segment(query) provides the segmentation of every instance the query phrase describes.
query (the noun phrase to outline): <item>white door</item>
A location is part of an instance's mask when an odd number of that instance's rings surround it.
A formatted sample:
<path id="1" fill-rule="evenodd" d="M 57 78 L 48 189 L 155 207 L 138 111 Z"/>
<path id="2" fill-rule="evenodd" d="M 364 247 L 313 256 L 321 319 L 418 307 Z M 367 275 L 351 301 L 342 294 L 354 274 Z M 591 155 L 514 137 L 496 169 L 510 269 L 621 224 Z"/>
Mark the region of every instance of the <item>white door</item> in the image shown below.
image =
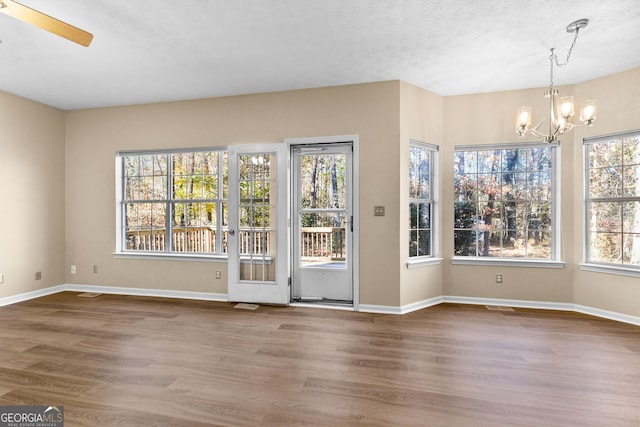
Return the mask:
<path id="1" fill-rule="evenodd" d="M 330 143 L 332 144 L 291 145 L 292 169 L 292 297 L 293 301 L 341 303 L 352 304 L 354 299 L 352 251 L 353 245 L 352 176 L 352 143 Z"/>
<path id="2" fill-rule="evenodd" d="M 229 150 L 229 180 L 228 269 L 228 301 L 281 304 L 288 304 L 290 299 L 288 284 L 287 259 L 287 220 L 286 215 L 287 197 L 286 193 L 287 155 L 285 144 L 264 144 L 266 145 L 232 146 Z"/>

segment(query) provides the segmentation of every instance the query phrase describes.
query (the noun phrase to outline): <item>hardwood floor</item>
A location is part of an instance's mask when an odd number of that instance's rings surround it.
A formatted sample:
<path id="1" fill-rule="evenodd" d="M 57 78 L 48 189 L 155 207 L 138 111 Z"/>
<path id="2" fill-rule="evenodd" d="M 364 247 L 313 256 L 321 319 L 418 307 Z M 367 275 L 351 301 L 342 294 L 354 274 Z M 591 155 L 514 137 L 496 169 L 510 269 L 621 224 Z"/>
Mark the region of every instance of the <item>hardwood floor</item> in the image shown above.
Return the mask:
<path id="1" fill-rule="evenodd" d="M 0 405 L 64 405 L 66 426 L 187 426 L 210 425 L 255 426 L 315 425 L 390 426 L 640 426 L 640 328 L 575 313 L 516 309 L 512 312 L 492 311 L 484 307 L 444 304 L 402 316 L 369 314 L 325 309 L 261 306 L 255 311 L 234 309 L 232 304 L 184 300 L 106 295 L 86 299 L 68 292 L 0 308 Z"/>

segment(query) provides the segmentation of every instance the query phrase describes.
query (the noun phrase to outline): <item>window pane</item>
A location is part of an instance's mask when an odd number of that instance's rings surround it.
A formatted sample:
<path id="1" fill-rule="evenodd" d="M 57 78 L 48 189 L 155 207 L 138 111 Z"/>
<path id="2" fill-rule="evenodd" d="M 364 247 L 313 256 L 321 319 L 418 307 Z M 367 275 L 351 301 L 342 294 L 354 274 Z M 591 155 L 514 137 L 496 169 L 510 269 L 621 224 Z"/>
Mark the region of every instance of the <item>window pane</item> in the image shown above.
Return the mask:
<path id="1" fill-rule="evenodd" d="M 419 203 L 418 206 L 418 228 L 423 229 L 427 229 L 431 227 L 431 213 L 430 204 L 426 203 Z"/>
<path id="2" fill-rule="evenodd" d="M 589 262 L 598 262 L 622 264 L 633 266 L 640 266 L 640 201 L 640 135 L 635 134 L 619 138 L 609 138 L 586 143 L 589 185 L 587 196 L 588 219 L 587 242 L 589 249 Z M 603 198 L 611 200 L 597 200 Z"/>
<path id="3" fill-rule="evenodd" d="M 622 144 L 620 140 L 613 140 L 609 141 L 605 141 L 588 144 L 589 168 L 598 168 L 621 165 L 622 163 Z"/>
<path id="4" fill-rule="evenodd" d="M 631 233 L 640 233 L 640 201 L 631 201 L 622 203 L 622 228 L 624 232 Z M 615 230 L 619 231 L 620 227 Z"/>
<path id="5" fill-rule="evenodd" d="M 482 244 L 484 234 L 476 230 L 454 230 L 454 256 L 478 256 L 477 249 L 478 244 Z"/>
<path id="6" fill-rule="evenodd" d="M 608 233 L 592 232 L 590 235 L 590 243 L 589 247 L 590 251 L 590 259 L 597 262 L 620 263 L 622 258 L 622 234 L 616 233 Z"/>
<path id="7" fill-rule="evenodd" d="M 478 177 L 478 199 L 481 201 L 496 200 L 501 198 L 500 175 L 496 174 L 479 174 Z"/>
<path id="8" fill-rule="evenodd" d="M 222 154 L 226 160 L 226 153 L 215 151 L 180 153 L 158 153 L 126 156 L 122 156 L 123 178 L 122 182 L 123 206 L 123 249 L 130 250 L 188 252 L 201 252 L 212 253 L 225 247 L 215 239 L 221 234 L 222 224 L 218 224 L 218 207 L 221 202 L 218 193 L 218 184 L 221 175 L 226 178 L 226 165 L 220 171 L 219 158 Z M 170 215 L 169 232 L 165 231 L 166 223 L 166 215 Z M 171 236 L 171 242 L 165 242 L 165 236 Z M 174 200 L 185 201 L 181 203 L 173 203 Z"/>
<path id="9" fill-rule="evenodd" d="M 433 256 L 433 248 L 431 247 L 432 207 L 433 166 L 434 158 L 436 151 L 428 146 L 416 143 L 412 143 L 409 148 L 409 196 L 410 200 L 409 209 L 409 257 Z M 463 175 L 459 180 L 458 191 L 456 195 L 456 200 L 475 199 L 475 175 Z M 475 158 L 461 156 L 455 160 L 456 167 L 465 170 L 465 162 L 476 163 Z M 475 170 L 475 165 L 470 169 Z"/>
<path id="10" fill-rule="evenodd" d="M 153 251 L 158 250 L 164 250 L 165 246 L 165 207 L 164 203 L 130 203 L 125 205 L 124 218 L 125 218 L 124 229 L 124 236 L 126 244 L 126 249 L 131 250 Z"/>
<path id="11" fill-rule="evenodd" d="M 412 230 L 410 231 L 409 252 L 409 256 L 412 257 L 418 256 L 418 231 L 416 230 Z"/>
<path id="12" fill-rule="evenodd" d="M 537 228 L 528 230 L 528 237 L 527 246 L 528 250 L 527 255 L 530 258 L 535 258 L 546 259 L 550 257 L 551 253 L 551 229 L 544 227 L 539 227 Z"/>
<path id="13" fill-rule="evenodd" d="M 410 233 L 410 246 L 409 250 L 410 256 L 426 256 L 431 255 L 430 244 L 430 230 L 411 230 Z"/>
<path id="14" fill-rule="evenodd" d="M 456 238 L 455 251 L 456 255 L 506 257 L 551 258 L 551 254 L 552 182 L 552 147 L 519 148 L 483 150 L 477 151 L 479 173 L 475 175 L 455 173 L 454 182 L 455 203 L 454 207 Z M 473 203 L 469 193 L 470 182 L 477 185 L 477 204 Z M 459 163 L 468 156 L 456 151 L 456 158 Z M 464 229 L 475 229 L 477 233 L 465 233 Z M 456 164 L 456 171 L 461 169 Z"/>
<path id="15" fill-rule="evenodd" d="M 533 172 L 528 174 L 528 182 L 527 186 L 528 194 L 527 200 L 546 200 L 550 199 L 551 195 L 551 177 L 549 172 Z"/>
<path id="16" fill-rule="evenodd" d="M 431 167 L 430 150 L 421 147 L 411 146 L 410 149 L 409 176 L 409 180 L 410 198 L 428 199 L 431 197 L 430 193 Z"/>
<path id="17" fill-rule="evenodd" d="M 416 203 L 410 203 L 410 219 L 409 224 L 410 222 L 409 228 L 412 230 L 418 228 L 418 206 L 420 206 Z"/>
<path id="18" fill-rule="evenodd" d="M 640 136 L 633 136 L 635 137 L 623 138 L 623 160 L 625 165 L 635 165 L 640 164 Z"/>
<path id="19" fill-rule="evenodd" d="M 477 186 L 477 175 L 473 174 L 459 174 L 454 177 L 454 189 L 455 193 L 454 196 L 456 201 L 470 200 L 474 201 L 478 199 Z"/>
<path id="20" fill-rule="evenodd" d="M 589 229 L 593 231 L 610 232 L 622 232 L 622 227 L 621 204 L 617 202 L 591 202 L 589 205 Z"/>
<path id="21" fill-rule="evenodd" d="M 622 190 L 622 167 L 610 167 L 606 168 L 590 169 L 589 189 L 590 197 L 594 198 L 603 197 L 620 197 L 623 195 Z"/>
<path id="22" fill-rule="evenodd" d="M 494 173 L 500 170 L 501 157 L 500 156 L 500 150 L 493 150 L 489 151 L 478 151 L 478 173 Z"/>
<path id="23" fill-rule="evenodd" d="M 623 236 L 623 264 L 633 265 L 636 266 L 640 266 L 640 233 L 624 233 Z"/>
<path id="24" fill-rule="evenodd" d="M 473 228 L 476 226 L 478 218 L 477 207 L 477 203 L 473 202 L 455 202 L 454 207 L 455 215 L 455 219 L 454 228 L 459 229 L 466 229 Z"/>
<path id="25" fill-rule="evenodd" d="M 456 151 L 454 157 L 454 169 L 457 174 L 472 173 L 478 173 L 477 164 L 477 151 Z"/>
<path id="26" fill-rule="evenodd" d="M 551 171 L 551 151 L 546 148 L 538 147 L 540 148 L 533 148 L 525 150 L 527 154 L 526 169 L 529 171 Z"/>
<path id="27" fill-rule="evenodd" d="M 509 149 L 503 150 L 502 161 L 502 170 L 508 173 L 519 172 L 524 172 L 526 167 L 527 154 L 527 150 L 523 149 Z"/>
<path id="28" fill-rule="evenodd" d="M 336 209 L 344 209 L 346 206 L 346 193 L 345 189 L 346 183 L 346 155 L 337 153 L 336 154 L 318 155 L 320 154 L 301 155 L 300 161 L 302 178 L 299 182 L 307 184 L 302 186 L 301 191 L 301 205 L 303 208 Z"/>
<path id="29" fill-rule="evenodd" d="M 125 186 L 124 193 L 124 200 L 140 200 L 140 179 L 137 175 L 132 177 L 127 177 L 124 182 Z"/>
<path id="30" fill-rule="evenodd" d="M 623 169 L 623 197 L 629 197 L 640 196 L 640 165 L 634 165 L 632 166 L 625 166 Z"/>

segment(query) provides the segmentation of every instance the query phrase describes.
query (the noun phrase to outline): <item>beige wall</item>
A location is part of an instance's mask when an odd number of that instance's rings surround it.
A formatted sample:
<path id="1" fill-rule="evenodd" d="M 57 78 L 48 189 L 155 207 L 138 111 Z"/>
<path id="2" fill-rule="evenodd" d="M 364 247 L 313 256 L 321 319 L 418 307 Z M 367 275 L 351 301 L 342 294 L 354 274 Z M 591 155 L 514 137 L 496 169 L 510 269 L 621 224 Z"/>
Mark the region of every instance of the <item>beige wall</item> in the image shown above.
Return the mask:
<path id="1" fill-rule="evenodd" d="M 398 145 L 399 113 L 399 82 L 389 82 L 158 104 L 66 112 L 66 142 L 67 234 L 66 265 L 77 264 L 77 275 L 65 275 L 68 283 L 221 293 L 226 293 L 226 263 L 119 259 L 111 256 L 115 249 L 115 198 L 114 153 L 120 150 L 171 148 L 281 142 L 286 138 L 357 134 L 360 142 L 360 303 L 399 306 L 399 268 L 396 255 L 399 251 L 398 222 L 399 154 Z M 373 217 L 373 205 L 386 205 L 387 217 Z M 214 270 L 223 270 L 223 280 L 214 280 Z M 98 274 L 92 272 L 92 265 L 98 265 Z"/>
<path id="2" fill-rule="evenodd" d="M 0 297 L 19 294 L 61 284 L 64 280 L 64 257 L 65 235 L 64 225 L 65 203 L 64 178 L 64 127 L 63 112 L 10 94 L 0 92 L 0 180 L 3 200 L 0 212 L 0 274 L 4 274 L 4 284 L 0 284 Z M 35 281 L 36 271 L 42 271 L 42 280 Z"/>
<path id="3" fill-rule="evenodd" d="M 525 268 L 451 265 L 448 261 L 444 271 L 444 293 L 449 295 L 574 303 L 635 316 L 640 316 L 640 279 L 623 276 L 586 272 L 579 269 L 583 251 L 583 213 L 582 138 L 640 129 L 640 68 L 572 86 L 559 88 L 561 95 L 574 95 L 577 102 L 593 98 L 598 99 L 598 120 L 594 127 L 578 128 L 561 138 L 561 225 L 561 259 L 567 263 L 565 269 Z M 545 108 L 543 94 L 545 88 L 450 97 L 445 98 L 445 145 L 442 155 L 443 171 L 442 175 L 443 195 L 443 254 L 453 254 L 453 241 L 451 237 L 453 226 L 453 194 L 445 189 L 453 188 L 453 171 L 445 165 L 453 164 L 453 146 L 460 145 L 513 142 L 518 140 L 514 130 L 516 108 L 521 105 L 532 105 L 534 109 L 534 120 L 541 119 Z M 496 284 L 494 276 L 503 273 L 504 284 Z"/>
<path id="4" fill-rule="evenodd" d="M 640 129 L 640 68 L 592 81 L 560 88 L 561 94 L 574 94 L 577 100 L 598 98 L 598 121 L 593 128 L 578 128 L 561 139 L 561 257 L 568 264 L 562 269 L 451 265 L 453 217 L 453 149 L 456 144 L 480 144 L 518 141 L 514 131 L 515 107 L 531 103 L 538 117 L 544 110 L 544 88 L 449 97 L 442 97 L 402 82 L 387 82 L 169 103 L 64 112 L 0 92 L 0 128 L 3 165 L 0 174 L 6 205 L 0 212 L 0 270 L 6 281 L 0 288 L 0 297 L 65 283 L 218 293 L 226 293 L 226 263 L 115 258 L 115 196 L 114 155 L 117 150 L 152 149 L 281 142 L 286 138 L 355 134 L 360 136 L 360 303 L 374 305 L 401 306 L 444 295 L 574 303 L 640 317 L 640 287 L 638 278 L 581 271 L 578 264 L 582 261 L 582 137 Z M 440 253 L 445 259 L 442 264 L 407 270 L 408 225 L 407 162 L 409 138 L 440 145 Z M 385 205 L 385 217 L 373 217 L 374 205 Z M 223 270 L 223 280 L 214 279 L 214 270 Z M 34 272 L 43 271 L 43 281 L 34 281 Z M 495 284 L 497 273 L 504 274 L 504 284 Z M 77 264 L 77 275 L 69 274 L 69 265 Z M 92 265 L 98 265 L 98 273 L 92 273 Z"/>
<path id="5" fill-rule="evenodd" d="M 568 261 L 577 264 L 582 261 L 583 246 L 582 235 L 583 226 L 582 205 L 583 184 L 582 167 L 583 162 L 582 139 L 586 137 L 603 135 L 640 129 L 640 67 L 631 70 L 581 84 L 576 87 L 576 100 L 598 99 L 598 114 L 596 126 L 576 129 L 572 143 L 575 148 L 573 155 L 574 168 L 573 173 L 573 216 L 571 225 L 573 229 L 573 246 L 576 250 L 567 254 Z M 573 303 L 640 317 L 640 278 L 583 271 L 575 267 Z"/>
<path id="6" fill-rule="evenodd" d="M 444 98 L 425 90 L 403 82 L 400 86 L 400 139 L 399 148 L 400 164 L 399 169 L 400 177 L 400 185 L 398 191 L 400 195 L 399 222 L 398 226 L 400 243 L 400 250 L 398 254 L 400 273 L 399 277 L 402 306 L 443 295 L 442 270 L 442 265 L 434 265 L 424 266 L 408 269 L 407 264 L 409 257 L 409 185 L 408 181 L 409 157 L 409 143 L 411 139 L 436 145 L 441 148 L 443 144 L 443 128 Z M 442 233 L 434 243 L 435 247 L 439 248 L 442 240 Z M 442 187 L 440 186 L 436 204 L 441 199 Z"/>
<path id="7" fill-rule="evenodd" d="M 442 169 L 443 203 L 442 225 L 445 235 L 443 239 L 443 252 L 449 260 L 454 249 L 453 234 L 453 192 L 446 189 L 453 189 L 453 166 L 453 154 L 455 145 L 467 145 L 518 142 L 519 140 L 515 132 L 515 123 L 516 109 L 521 105 L 532 105 L 534 112 L 534 120 L 541 118 L 545 107 L 544 89 L 529 89 L 531 90 L 511 91 L 448 97 L 444 99 L 445 111 L 445 146 L 442 153 Z M 444 269 L 445 294 L 455 296 L 479 297 L 558 302 L 572 302 L 572 268 L 561 269 L 489 266 L 452 265 L 448 259 Z M 567 238 L 567 232 L 572 232 L 569 227 L 571 211 L 565 211 L 563 205 L 562 218 L 562 244 L 565 251 L 570 249 L 563 245 L 573 240 Z M 561 176 L 563 188 L 572 166 L 569 156 L 564 155 L 566 143 L 562 143 Z M 496 274 L 503 274 L 503 284 L 495 283 Z M 571 88 L 560 87 L 561 94 L 568 94 Z M 535 141 L 532 137 L 527 141 Z"/>

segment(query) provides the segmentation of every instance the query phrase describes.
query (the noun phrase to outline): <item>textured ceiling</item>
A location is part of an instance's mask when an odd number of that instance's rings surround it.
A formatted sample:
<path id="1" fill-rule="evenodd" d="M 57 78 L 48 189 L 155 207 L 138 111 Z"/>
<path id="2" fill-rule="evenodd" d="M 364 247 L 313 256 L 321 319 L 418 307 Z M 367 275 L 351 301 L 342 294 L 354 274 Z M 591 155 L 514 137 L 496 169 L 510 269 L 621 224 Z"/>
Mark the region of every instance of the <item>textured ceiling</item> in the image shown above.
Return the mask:
<path id="1" fill-rule="evenodd" d="M 590 25 L 581 32 L 569 65 L 556 71 L 555 84 L 576 83 L 640 66 L 640 1 L 632 0 L 300 0 L 20 0 L 24 4 L 94 33 L 94 41 L 87 49 L 0 13 L 0 89 L 63 109 L 72 109 L 200 98 L 400 79 L 442 95 L 487 92 L 549 85 L 549 48 L 554 47 L 563 61 L 573 38 L 565 29 L 568 22 L 587 17 Z"/>

